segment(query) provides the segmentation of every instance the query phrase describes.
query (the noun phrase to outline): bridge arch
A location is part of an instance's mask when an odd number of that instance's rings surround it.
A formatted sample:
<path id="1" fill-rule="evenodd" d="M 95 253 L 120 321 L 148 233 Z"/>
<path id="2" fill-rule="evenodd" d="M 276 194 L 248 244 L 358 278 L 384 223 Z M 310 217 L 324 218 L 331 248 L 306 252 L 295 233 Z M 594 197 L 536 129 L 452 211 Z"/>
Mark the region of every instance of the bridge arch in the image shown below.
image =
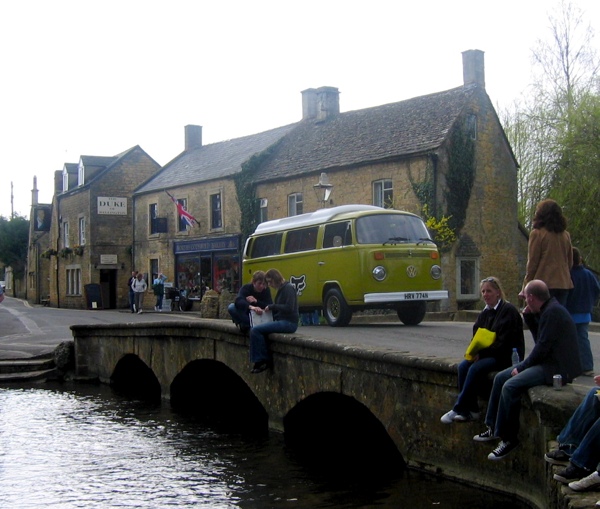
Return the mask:
<path id="1" fill-rule="evenodd" d="M 161 386 L 159 381 L 152 369 L 135 354 L 129 353 L 119 359 L 110 377 L 110 384 L 117 392 L 133 398 L 156 401 L 160 401 L 161 397 Z"/>
<path id="2" fill-rule="evenodd" d="M 379 478 L 383 476 L 396 476 L 407 467 L 404 459 L 383 425 L 366 406 L 350 396 L 332 392 L 320 392 L 308 396 L 289 411 L 283 420 L 285 442 L 299 459 L 329 472 L 336 472 L 345 477 L 355 472 L 364 478 L 366 465 L 369 475 Z"/>
<path id="3" fill-rule="evenodd" d="M 209 359 L 197 359 L 188 363 L 174 378 L 170 387 L 170 399 L 172 408 L 179 412 L 190 414 L 239 432 L 250 433 L 268 433 L 268 413 L 242 378 L 233 370 L 222 362 Z"/>

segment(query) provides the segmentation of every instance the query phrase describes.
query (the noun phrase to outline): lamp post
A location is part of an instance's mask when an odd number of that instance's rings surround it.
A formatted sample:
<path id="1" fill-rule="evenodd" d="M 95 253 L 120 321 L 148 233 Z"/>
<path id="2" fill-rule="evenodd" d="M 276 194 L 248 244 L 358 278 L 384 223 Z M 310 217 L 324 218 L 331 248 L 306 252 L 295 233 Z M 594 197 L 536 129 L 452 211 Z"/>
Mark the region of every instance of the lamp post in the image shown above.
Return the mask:
<path id="1" fill-rule="evenodd" d="M 330 199 L 332 192 L 333 188 L 333 184 L 330 183 L 327 175 L 324 171 L 320 175 L 318 183 L 313 186 L 315 193 L 317 197 L 317 201 L 320 203 L 322 208 L 325 208 L 327 203 Z"/>

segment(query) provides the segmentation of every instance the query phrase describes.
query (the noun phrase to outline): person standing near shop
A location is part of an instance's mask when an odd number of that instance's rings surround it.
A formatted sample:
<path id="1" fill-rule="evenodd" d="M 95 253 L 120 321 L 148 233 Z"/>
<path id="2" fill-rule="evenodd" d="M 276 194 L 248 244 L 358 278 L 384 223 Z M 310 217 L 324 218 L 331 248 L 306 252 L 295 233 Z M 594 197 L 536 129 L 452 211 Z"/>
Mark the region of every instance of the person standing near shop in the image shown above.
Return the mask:
<path id="1" fill-rule="evenodd" d="M 143 296 L 147 288 L 147 284 L 144 278 L 142 273 L 138 272 L 136 277 L 132 284 L 132 288 L 134 293 L 134 308 L 138 315 L 142 313 Z"/>
<path id="2" fill-rule="evenodd" d="M 155 307 L 155 311 L 162 312 L 162 307 L 164 295 L 164 282 L 168 279 L 165 275 L 160 272 L 154 280 L 152 288 L 153 292 L 156 297 Z"/>
<path id="3" fill-rule="evenodd" d="M 135 313 L 135 304 L 134 299 L 135 293 L 132 286 L 137 277 L 138 271 L 134 270 L 131 272 L 131 276 L 128 280 L 128 286 L 129 304 L 131 312 L 131 313 Z"/>

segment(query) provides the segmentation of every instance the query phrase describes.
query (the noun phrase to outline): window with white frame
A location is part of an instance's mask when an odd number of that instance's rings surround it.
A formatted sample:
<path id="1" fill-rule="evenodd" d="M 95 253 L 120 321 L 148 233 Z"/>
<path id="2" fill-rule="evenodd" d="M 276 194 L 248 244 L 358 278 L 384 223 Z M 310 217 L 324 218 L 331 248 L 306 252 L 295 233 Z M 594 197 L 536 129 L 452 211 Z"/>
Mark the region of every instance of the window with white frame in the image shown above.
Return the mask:
<path id="1" fill-rule="evenodd" d="M 477 300 L 480 298 L 479 291 L 479 282 L 480 278 L 479 271 L 479 257 L 457 257 L 457 287 L 456 291 L 457 295 L 457 300 Z"/>
<path id="2" fill-rule="evenodd" d="M 466 117 L 466 129 L 470 139 L 475 140 L 477 139 L 477 116 L 474 114 L 468 114 Z"/>
<path id="3" fill-rule="evenodd" d="M 69 181 L 67 167 L 63 168 L 62 179 L 62 183 L 63 187 L 62 191 L 64 192 L 68 191 L 69 187 Z"/>
<path id="4" fill-rule="evenodd" d="M 66 248 L 70 247 L 69 230 L 69 223 L 67 222 L 63 222 L 63 247 Z"/>
<path id="5" fill-rule="evenodd" d="M 66 280 L 67 286 L 66 291 L 67 295 L 75 296 L 76 295 L 81 295 L 81 270 L 78 266 L 74 268 L 66 268 Z"/>
<path id="6" fill-rule="evenodd" d="M 259 199 L 259 219 L 258 217 L 259 224 L 268 220 L 268 199 L 266 198 L 263 198 Z"/>
<path id="7" fill-rule="evenodd" d="M 218 229 L 223 227 L 222 218 L 222 207 L 221 192 L 219 192 L 214 194 L 210 195 L 211 224 L 211 229 Z"/>
<path id="8" fill-rule="evenodd" d="M 82 161 L 80 161 L 78 165 L 78 186 L 83 186 L 85 183 L 85 168 Z"/>
<path id="9" fill-rule="evenodd" d="M 303 213 L 303 197 L 302 193 L 293 193 L 288 196 L 288 216 L 292 216 L 299 215 Z"/>
<path id="10" fill-rule="evenodd" d="M 381 179 L 373 182 L 373 205 L 385 208 L 393 208 L 393 194 L 392 179 Z"/>
<path id="11" fill-rule="evenodd" d="M 79 220 L 79 245 L 82 246 L 86 244 L 86 222 L 85 217 L 80 217 Z"/>

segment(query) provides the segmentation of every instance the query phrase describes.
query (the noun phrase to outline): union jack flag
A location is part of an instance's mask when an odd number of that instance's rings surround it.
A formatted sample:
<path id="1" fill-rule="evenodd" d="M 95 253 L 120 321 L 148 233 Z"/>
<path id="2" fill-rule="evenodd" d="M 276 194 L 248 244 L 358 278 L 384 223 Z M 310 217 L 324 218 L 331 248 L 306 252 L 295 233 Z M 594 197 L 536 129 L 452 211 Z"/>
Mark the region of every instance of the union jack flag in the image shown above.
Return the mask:
<path id="1" fill-rule="evenodd" d="M 180 218 L 184 220 L 190 228 L 200 223 L 188 212 L 184 209 L 182 204 L 174 197 L 167 191 L 165 190 L 166 193 L 170 198 L 176 206 Z"/>

